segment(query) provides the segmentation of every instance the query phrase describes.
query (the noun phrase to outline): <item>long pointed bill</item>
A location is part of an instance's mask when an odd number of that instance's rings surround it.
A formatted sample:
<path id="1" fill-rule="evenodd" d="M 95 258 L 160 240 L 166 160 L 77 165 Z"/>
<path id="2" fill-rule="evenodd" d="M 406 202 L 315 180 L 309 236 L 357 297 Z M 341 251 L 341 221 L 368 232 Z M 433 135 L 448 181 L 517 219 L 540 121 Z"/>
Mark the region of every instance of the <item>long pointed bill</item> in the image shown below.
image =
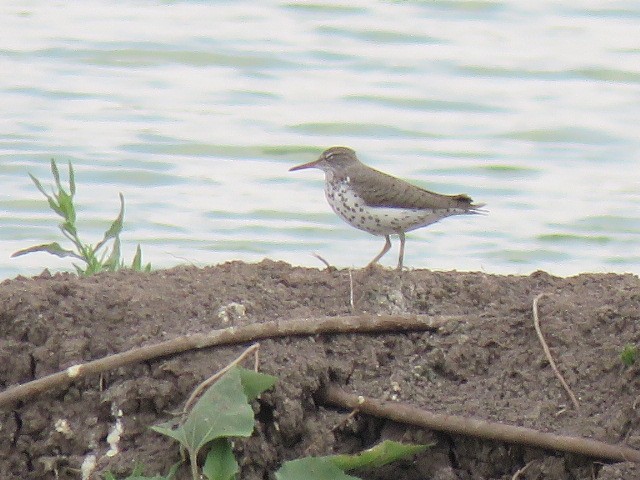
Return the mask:
<path id="1" fill-rule="evenodd" d="M 290 168 L 289 171 L 293 171 L 310 168 L 317 168 L 318 166 L 317 164 L 322 160 L 320 159 L 313 161 Z"/>

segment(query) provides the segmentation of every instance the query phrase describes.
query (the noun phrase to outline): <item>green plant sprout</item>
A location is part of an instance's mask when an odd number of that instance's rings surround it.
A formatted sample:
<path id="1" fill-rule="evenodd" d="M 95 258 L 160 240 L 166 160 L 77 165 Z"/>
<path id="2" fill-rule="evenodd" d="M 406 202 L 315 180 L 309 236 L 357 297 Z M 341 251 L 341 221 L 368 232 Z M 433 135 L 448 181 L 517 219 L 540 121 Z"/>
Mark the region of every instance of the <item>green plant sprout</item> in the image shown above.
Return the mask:
<path id="1" fill-rule="evenodd" d="M 231 367 L 219 380 L 206 390 L 190 411 L 183 423 L 176 425 L 171 422 L 151 427 L 154 431 L 175 438 L 186 451 L 189 457 L 193 480 L 200 479 L 197 461 L 198 454 L 205 447 L 208 451 L 202 471 L 208 480 L 233 480 L 239 470 L 239 466 L 233 454 L 229 437 L 249 437 L 253 432 L 255 420 L 253 410 L 249 402 L 276 383 L 276 377 L 237 367 Z"/>
<path id="2" fill-rule="evenodd" d="M 73 244 L 74 250 L 64 248 L 57 242 L 38 245 L 15 252 L 11 257 L 15 257 L 36 252 L 45 252 L 60 257 L 72 257 L 85 263 L 84 267 L 74 264 L 76 271 L 79 275 L 90 275 L 105 271 L 115 271 L 125 267 L 124 262 L 121 258 L 121 248 L 120 234 L 123 228 L 124 214 L 124 196 L 120 193 L 120 210 L 118 215 L 104 234 L 102 240 L 95 245 L 85 243 L 80 240 L 76 226 L 76 210 L 73 200 L 76 190 L 74 171 L 70 160 L 68 164 L 69 174 L 69 191 L 65 190 L 61 182 L 60 175 L 56 162 L 52 158 L 51 163 L 51 169 L 55 182 L 55 187 L 50 194 L 46 191 L 40 181 L 29 172 L 30 177 L 38 189 L 46 198 L 51 209 L 64 220 L 58 225 L 62 233 Z M 136 271 L 151 271 L 151 265 L 142 266 L 142 255 L 140 245 L 138 245 L 130 268 Z M 110 240 L 112 243 L 111 248 L 106 247 Z"/>
<path id="3" fill-rule="evenodd" d="M 286 462 L 275 473 L 276 480 L 298 480 L 302 478 L 306 480 L 359 480 L 359 477 L 347 475 L 346 471 L 369 468 L 376 468 L 424 451 L 432 445 L 403 444 L 398 442 L 388 440 L 382 442 L 367 450 L 353 455 L 335 455 L 320 457 L 307 457 Z"/>
<path id="4" fill-rule="evenodd" d="M 234 366 L 206 390 L 182 422 L 170 422 L 151 427 L 155 431 L 177 440 L 188 455 L 193 479 L 200 479 L 202 474 L 208 480 L 235 480 L 240 470 L 232 448 L 231 437 L 249 437 L 253 432 L 255 421 L 253 411 L 249 402 L 274 385 L 277 377 Z M 424 451 L 432 445 L 403 444 L 391 441 L 384 441 L 367 450 L 353 455 L 335 455 L 320 457 L 307 457 L 286 462 L 274 473 L 276 480 L 358 480 L 358 477 L 347 475 L 346 471 L 368 468 L 376 468 Z M 170 479 L 178 471 L 175 464 L 167 476 L 143 477 L 141 467 L 136 467 L 132 475 L 123 480 L 157 480 Z M 198 468 L 197 459 L 201 451 L 208 451 L 202 468 Z M 117 480 L 111 473 L 107 473 L 104 480 Z"/>
<path id="5" fill-rule="evenodd" d="M 637 358 L 638 354 L 638 350 L 636 346 L 632 344 L 626 344 L 623 348 L 620 354 L 621 360 L 624 365 L 628 367 L 632 366 L 635 362 Z"/>

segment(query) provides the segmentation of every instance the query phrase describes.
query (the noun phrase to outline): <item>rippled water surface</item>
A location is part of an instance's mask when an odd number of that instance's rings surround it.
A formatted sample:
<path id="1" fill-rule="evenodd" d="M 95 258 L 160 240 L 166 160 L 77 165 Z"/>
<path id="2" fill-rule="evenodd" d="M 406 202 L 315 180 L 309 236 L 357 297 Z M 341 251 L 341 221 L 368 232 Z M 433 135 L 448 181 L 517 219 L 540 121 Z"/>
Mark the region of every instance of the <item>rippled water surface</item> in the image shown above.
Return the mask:
<path id="1" fill-rule="evenodd" d="M 417 268 L 479 270 L 498 273 L 527 273 L 541 268 L 562 276 L 585 271 L 640 272 L 640 8 L 639 2 L 438 1 L 425 2 L 100 2 L 6 1 L 0 7 L 0 278 L 70 267 L 70 261 L 38 253 L 12 259 L 9 254 L 27 246 L 61 239 L 54 216 L 30 181 L 28 172 L 50 183 L 49 160 L 72 161 L 76 171 L 79 227 L 87 241 L 96 242 L 118 211 L 118 191 L 126 196 L 126 229 L 122 236 L 127 259 L 140 242 L 146 259 L 158 268 L 187 263 L 202 265 L 238 259 L 254 262 L 266 257 L 321 268 L 312 251 L 338 266 L 363 266 L 382 248 L 383 240 L 347 226 L 332 213 L 323 196 L 321 171 L 287 172 L 291 166 L 314 159 L 326 146 L 349 145 L 370 165 L 442 193 L 466 193 L 489 206 L 488 216 L 456 217 L 408 234 L 405 264 Z M 396 265 L 397 244 L 382 263 Z"/>

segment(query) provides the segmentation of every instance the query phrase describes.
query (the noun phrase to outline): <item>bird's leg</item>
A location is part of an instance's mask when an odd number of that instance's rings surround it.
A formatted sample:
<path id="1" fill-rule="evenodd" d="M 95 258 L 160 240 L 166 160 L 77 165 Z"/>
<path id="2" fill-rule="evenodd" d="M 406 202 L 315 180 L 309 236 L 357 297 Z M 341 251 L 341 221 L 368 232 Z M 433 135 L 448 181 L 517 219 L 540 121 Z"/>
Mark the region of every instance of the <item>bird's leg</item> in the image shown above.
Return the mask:
<path id="1" fill-rule="evenodd" d="M 391 247 L 391 242 L 390 237 L 391 236 L 387 235 L 385 237 L 386 241 L 384 246 L 381 252 L 370 262 L 369 263 L 366 268 L 369 268 L 376 264 L 389 250 Z"/>
<path id="2" fill-rule="evenodd" d="M 401 271 L 403 267 L 403 261 L 405 245 L 405 234 L 404 232 L 400 232 L 398 233 L 400 241 L 399 256 L 399 258 L 397 268 L 397 270 Z"/>

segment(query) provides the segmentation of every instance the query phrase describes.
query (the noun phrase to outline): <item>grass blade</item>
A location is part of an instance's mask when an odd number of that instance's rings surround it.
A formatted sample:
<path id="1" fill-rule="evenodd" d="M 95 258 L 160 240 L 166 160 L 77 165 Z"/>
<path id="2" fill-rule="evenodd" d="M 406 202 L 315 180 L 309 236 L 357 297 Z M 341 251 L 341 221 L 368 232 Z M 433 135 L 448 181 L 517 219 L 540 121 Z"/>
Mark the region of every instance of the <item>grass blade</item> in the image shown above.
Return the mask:
<path id="1" fill-rule="evenodd" d="M 70 250 L 65 249 L 60 246 L 56 241 L 52 243 L 39 245 L 30 247 L 16 252 L 11 255 L 12 257 L 16 257 L 24 255 L 29 253 L 40 252 L 45 252 L 62 258 L 65 257 L 72 257 L 77 258 L 82 260 L 82 257 Z"/>

